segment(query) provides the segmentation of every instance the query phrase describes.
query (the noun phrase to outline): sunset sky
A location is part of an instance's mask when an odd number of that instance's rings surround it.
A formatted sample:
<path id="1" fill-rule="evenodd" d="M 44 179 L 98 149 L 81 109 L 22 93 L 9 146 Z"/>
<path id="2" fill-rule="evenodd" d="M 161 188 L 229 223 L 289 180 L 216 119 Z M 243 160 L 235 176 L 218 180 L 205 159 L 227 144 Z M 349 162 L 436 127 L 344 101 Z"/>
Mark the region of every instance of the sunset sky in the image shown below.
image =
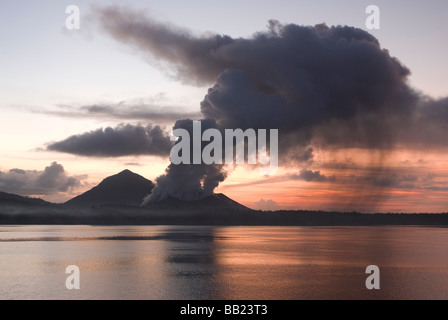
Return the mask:
<path id="1" fill-rule="evenodd" d="M 0 147 L 0 191 L 42 198 L 49 201 L 63 202 L 93 187 L 106 177 L 128 169 L 153 181 L 169 166 L 167 136 L 177 119 L 202 119 L 201 102 L 217 81 L 224 86 L 229 79 L 247 79 L 240 75 L 219 70 L 216 75 L 210 70 L 214 68 L 199 59 L 182 69 L 183 56 L 175 50 L 189 50 L 191 45 L 201 44 L 215 35 L 226 35 L 234 39 L 253 39 L 255 33 L 267 32 L 270 19 L 279 21 L 279 31 L 285 25 L 313 26 L 324 23 L 328 26 L 350 26 L 370 32 L 389 54 L 410 70 L 403 83 L 415 93 L 415 110 L 425 110 L 417 114 L 418 126 L 414 129 L 409 122 L 393 118 L 404 115 L 402 106 L 391 118 L 384 118 L 394 133 L 380 141 L 349 139 L 351 143 L 332 143 L 331 136 L 357 135 L 328 120 L 312 127 L 312 144 L 303 146 L 305 151 L 312 147 L 313 155 L 302 162 L 280 162 L 280 169 L 273 176 L 262 176 L 256 168 L 247 165 L 227 170 L 227 177 L 216 190 L 247 206 L 264 209 L 357 210 L 368 212 L 448 212 L 448 142 L 444 144 L 448 114 L 448 2 L 444 0 L 414 1 L 294 1 L 290 0 L 206 1 L 152 0 L 107 1 L 1 0 L 0 5 Z M 365 9 L 370 4 L 378 5 L 381 13 L 380 30 L 367 30 Z M 80 7 L 80 30 L 66 30 L 66 8 L 69 4 Z M 123 20 L 136 16 L 144 27 L 128 26 Z M 83 148 L 70 143 L 73 135 L 82 135 Z M 159 34 L 146 42 L 146 30 L 156 30 Z M 112 3 L 121 6 L 106 11 Z M 95 149 L 98 143 L 108 144 L 103 148 Z M 129 140 L 143 143 L 129 146 Z M 426 119 L 435 119 L 433 123 L 426 123 Z M 341 130 L 328 134 L 334 128 Z M 378 136 L 386 135 L 380 130 Z"/>

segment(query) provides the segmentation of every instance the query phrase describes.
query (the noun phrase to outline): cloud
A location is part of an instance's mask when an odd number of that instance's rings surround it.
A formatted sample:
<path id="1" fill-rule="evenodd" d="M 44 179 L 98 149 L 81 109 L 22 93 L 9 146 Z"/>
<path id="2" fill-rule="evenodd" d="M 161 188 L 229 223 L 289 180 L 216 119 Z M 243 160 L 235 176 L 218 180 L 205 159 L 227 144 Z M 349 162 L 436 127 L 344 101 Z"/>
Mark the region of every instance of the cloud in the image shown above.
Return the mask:
<path id="1" fill-rule="evenodd" d="M 82 187 L 82 181 L 88 177 L 86 176 L 70 176 L 65 172 L 64 167 L 56 162 L 54 162 L 49 166 L 48 166 L 42 171 L 16 169 L 12 169 L 7 172 L 0 172 L 0 190 L 4 192 L 17 194 L 26 196 L 33 195 L 49 195 L 57 193 L 63 193 L 71 191 L 76 188 Z"/>
<path id="2" fill-rule="evenodd" d="M 162 69 L 169 67 L 177 78 L 185 82 L 201 85 L 209 83 L 215 80 L 225 67 L 225 63 L 219 66 L 218 59 L 213 57 L 214 53 L 220 46 L 234 42 L 232 38 L 225 36 L 213 36 L 209 38 L 195 38 L 187 29 L 159 23 L 136 11 L 120 7 L 95 7 L 95 13 L 102 28 L 116 40 L 134 47 L 140 51 L 148 53 L 154 64 Z"/>
<path id="3" fill-rule="evenodd" d="M 371 181 L 374 186 L 387 187 L 411 188 L 415 188 L 417 183 L 419 179 L 418 176 L 410 174 L 402 174 L 392 173 L 385 176 L 381 176 L 372 178 Z"/>
<path id="4" fill-rule="evenodd" d="M 278 203 L 270 199 L 267 200 L 261 199 L 259 201 L 254 204 L 254 208 L 257 209 L 261 210 L 272 211 L 281 210 L 282 207 L 277 204 Z"/>
<path id="5" fill-rule="evenodd" d="M 367 182 L 374 186 L 378 187 L 382 187 L 404 189 L 434 189 L 443 188 L 446 186 L 446 182 L 438 178 L 435 174 L 429 173 L 425 175 L 420 175 L 411 173 L 395 172 L 387 172 L 380 175 L 361 177 L 356 180 L 363 182 Z"/>
<path id="6" fill-rule="evenodd" d="M 80 109 L 90 116 L 111 117 L 117 119 L 131 119 L 150 120 L 156 123 L 174 122 L 181 118 L 200 118 L 201 116 L 199 112 L 189 112 L 183 111 L 178 108 L 168 106 L 162 107 L 164 108 L 145 105 L 133 105 L 129 106 L 113 105 L 103 105 L 95 104 L 97 105 L 84 106 Z"/>
<path id="7" fill-rule="evenodd" d="M 320 173 L 320 171 L 314 171 L 310 170 L 302 169 L 299 174 L 290 174 L 287 176 L 291 179 L 296 180 L 303 180 L 309 182 L 319 182 L 334 181 L 336 180 L 335 176 L 333 176 L 327 177 L 327 176 Z"/>
<path id="8" fill-rule="evenodd" d="M 145 165 L 140 163 L 134 162 L 128 162 L 123 165 L 128 166 L 135 166 L 140 167 Z"/>
<path id="9" fill-rule="evenodd" d="M 321 171 L 315 171 L 303 169 L 298 173 L 289 173 L 281 175 L 264 177 L 263 179 L 247 182 L 240 183 L 230 184 L 223 186 L 224 189 L 238 187 L 238 188 L 259 185 L 266 185 L 268 186 L 274 183 L 283 183 L 289 181 L 300 180 L 306 182 L 327 182 L 331 183 L 337 181 L 335 176 L 327 176 L 319 172 Z"/>
<path id="10" fill-rule="evenodd" d="M 163 157 L 168 157 L 172 146 L 170 139 L 169 134 L 163 131 L 160 126 L 149 126 L 144 127 L 140 125 L 135 126 L 130 124 L 122 124 L 114 128 L 110 127 L 100 129 L 82 134 L 72 136 L 62 141 L 51 143 L 47 146 L 47 150 L 61 152 L 90 157 L 117 157 L 131 155 L 151 155 Z"/>
<path id="11" fill-rule="evenodd" d="M 49 109 L 31 109 L 32 112 L 60 117 L 77 118 L 87 118 L 130 120 L 145 120 L 159 124 L 166 123 L 173 124 L 177 119 L 186 118 L 198 119 L 202 117 L 199 111 L 187 111 L 171 106 L 166 106 L 142 103 L 136 104 L 125 102 L 121 102 L 116 104 L 99 103 L 90 105 L 78 106 L 67 105 L 63 104 L 57 105 L 55 109 L 47 110 Z"/>

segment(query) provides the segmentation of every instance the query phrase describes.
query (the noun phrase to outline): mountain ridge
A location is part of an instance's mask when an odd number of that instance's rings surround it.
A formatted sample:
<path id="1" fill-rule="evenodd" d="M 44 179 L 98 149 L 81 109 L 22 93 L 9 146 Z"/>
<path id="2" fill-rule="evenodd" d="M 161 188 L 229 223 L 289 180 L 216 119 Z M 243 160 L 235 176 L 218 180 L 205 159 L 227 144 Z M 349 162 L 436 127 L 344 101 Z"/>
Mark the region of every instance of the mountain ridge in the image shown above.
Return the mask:
<path id="1" fill-rule="evenodd" d="M 11 205 L 15 204 L 19 205 L 36 206 L 42 206 L 42 205 L 46 206 L 57 205 L 39 198 L 33 198 L 5 192 L 0 191 L 0 204 L 6 205 L 7 204 Z"/>

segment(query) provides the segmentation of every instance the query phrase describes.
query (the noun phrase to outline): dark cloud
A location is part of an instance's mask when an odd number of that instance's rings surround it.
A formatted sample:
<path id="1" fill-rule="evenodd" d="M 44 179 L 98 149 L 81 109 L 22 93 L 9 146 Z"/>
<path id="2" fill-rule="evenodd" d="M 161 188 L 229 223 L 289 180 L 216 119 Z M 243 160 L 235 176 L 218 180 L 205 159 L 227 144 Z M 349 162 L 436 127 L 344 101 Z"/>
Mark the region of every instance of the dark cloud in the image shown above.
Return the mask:
<path id="1" fill-rule="evenodd" d="M 54 162 L 42 171 L 34 171 L 18 169 L 12 169 L 7 172 L 0 172 L 0 190 L 4 192 L 12 193 L 26 196 L 31 195 L 48 195 L 62 192 L 62 193 L 70 191 L 78 187 L 82 186 L 82 180 L 87 178 L 84 176 L 69 176 L 65 171 L 63 166 L 55 162 Z"/>
<path id="2" fill-rule="evenodd" d="M 400 172 L 387 172 L 380 175 L 372 176 L 367 176 L 358 178 L 357 180 L 363 182 L 367 182 L 374 186 L 379 187 L 384 187 L 404 189 L 429 189 L 436 188 L 440 187 L 438 181 L 436 181 L 436 175 L 431 173 L 424 175 L 420 175 L 412 173 Z"/>
<path id="3" fill-rule="evenodd" d="M 316 171 L 304 169 L 303 169 L 297 174 L 290 174 L 287 176 L 291 179 L 296 180 L 303 180 L 309 182 L 319 182 L 334 181 L 336 180 L 335 176 L 331 176 L 329 177 L 320 173 L 320 171 Z"/>
<path id="4" fill-rule="evenodd" d="M 418 181 L 418 176 L 410 174 L 400 175 L 396 173 L 393 173 L 386 176 L 374 177 L 371 181 L 374 186 L 385 187 L 393 187 L 398 188 L 396 187 L 405 188 L 415 188 Z"/>
<path id="5" fill-rule="evenodd" d="M 168 106 L 162 107 L 164 108 L 145 105 L 124 106 L 126 107 L 119 106 L 101 105 L 92 105 L 90 106 L 83 106 L 81 109 L 86 112 L 89 116 L 110 117 L 117 119 L 133 119 L 150 120 L 156 123 L 174 122 L 181 118 L 195 118 L 200 119 L 201 116 L 199 112 L 190 112 L 182 111 L 177 108 Z"/>
<path id="6" fill-rule="evenodd" d="M 87 118 L 131 120 L 146 120 L 155 123 L 161 124 L 163 123 L 172 124 L 179 119 L 183 118 L 200 119 L 201 115 L 199 111 L 195 112 L 190 112 L 171 106 L 163 106 L 147 104 L 132 104 L 121 102 L 117 104 L 96 104 L 80 106 L 80 107 L 68 105 L 58 105 L 56 109 L 47 110 L 39 109 L 32 109 L 32 112 L 39 113 L 61 117 L 78 118 Z"/>
<path id="7" fill-rule="evenodd" d="M 125 163 L 124 166 L 136 166 L 138 167 L 143 166 L 145 165 L 140 163 L 134 162 L 127 162 L 129 163 Z"/>
<path id="8" fill-rule="evenodd" d="M 324 182 L 331 183 L 337 181 L 335 176 L 328 176 L 321 173 L 318 171 L 303 169 L 298 173 L 291 173 L 280 175 L 264 177 L 263 179 L 247 182 L 232 184 L 223 186 L 223 188 L 230 188 L 239 187 L 237 188 L 252 186 L 260 185 L 264 185 L 269 186 L 276 183 L 282 183 L 293 180 L 300 180 L 306 182 Z"/>
<path id="9" fill-rule="evenodd" d="M 232 38 L 225 36 L 214 36 L 207 38 L 195 38 L 188 30 L 166 24 L 161 24 L 145 16 L 139 12 L 124 8 L 114 7 L 101 8 L 97 7 L 95 11 L 102 27 L 115 39 L 119 41 L 130 45 L 141 51 L 146 52 L 153 58 L 154 65 L 159 66 L 164 70 L 169 65 L 177 78 L 185 82 L 196 84 L 208 84 L 214 81 L 226 66 L 225 62 L 219 63 L 219 58 L 212 57 L 217 49 L 224 45 L 235 42 Z M 161 64 L 166 61 L 167 64 Z"/>
<path id="10" fill-rule="evenodd" d="M 354 169 L 358 169 L 361 167 L 360 166 L 354 163 L 352 158 L 348 158 L 344 161 L 338 161 L 332 160 L 324 162 L 320 164 L 320 167 L 328 169 L 345 170 Z"/>
<path id="11" fill-rule="evenodd" d="M 160 126 L 148 126 L 144 127 L 140 125 L 135 126 L 130 124 L 122 124 L 114 128 L 108 127 L 104 129 L 100 129 L 82 134 L 72 136 L 62 141 L 52 143 L 48 145 L 47 150 L 54 151 L 63 152 L 77 155 L 93 157 L 117 157 L 131 155 L 151 155 L 164 157 L 168 157 L 172 146 L 170 139 L 169 134 L 162 130 Z"/>
<path id="12" fill-rule="evenodd" d="M 448 99 L 435 100 L 424 96 L 410 87 L 407 81 L 411 71 L 382 47 L 374 36 L 363 30 L 346 26 L 329 27 L 324 24 L 314 26 L 283 25 L 276 21 L 269 21 L 268 30 L 256 33 L 250 38 L 233 38 L 223 35 L 197 36 L 186 30 L 158 22 L 138 12 L 116 7 L 97 8 L 96 13 L 102 28 L 117 41 L 135 48 L 164 68 L 181 81 L 193 84 L 211 84 L 210 88 L 201 104 L 203 118 L 213 120 L 218 128 L 228 128 L 279 129 L 279 165 L 287 166 L 292 163 L 307 166 L 313 162 L 313 152 L 315 148 L 360 148 L 375 151 L 397 148 L 416 148 L 447 147 L 447 131 Z M 167 170 L 183 177 L 198 172 L 192 192 L 197 192 L 198 181 L 217 178 L 212 185 L 218 185 L 222 178 L 219 167 L 208 177 L 205 169 L 194 170 L 187 166 Z M 303 171 L 297 177 L 305 180 L 318 181 L 324 179 L 319 172 Z M 161 194 L 167 194 L 161 188 L 178 179 L 161 177 L 159 190 Z M 383 167 L 384 156 L 373 157 L 370 166 Z"/>

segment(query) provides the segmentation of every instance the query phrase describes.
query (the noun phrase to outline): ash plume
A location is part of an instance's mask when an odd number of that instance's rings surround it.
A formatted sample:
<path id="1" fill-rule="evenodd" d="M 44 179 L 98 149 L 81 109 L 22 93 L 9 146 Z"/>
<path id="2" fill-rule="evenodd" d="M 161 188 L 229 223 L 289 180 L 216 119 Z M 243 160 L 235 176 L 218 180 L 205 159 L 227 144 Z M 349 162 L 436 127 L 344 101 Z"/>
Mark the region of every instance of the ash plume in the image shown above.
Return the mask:
<path id="1" fill-rule="evenodd" d="M 223 164 L 206 165 L 204 164 L 180 164 L 176 165 L 171 163 L 166 170 L 165 175 L 159 176 L 156 180 L 156 186 L 148 197 L 145 198 L 143 204 L 153 201 L 160 201 L 172 197 L 190 201 L 198 200 L 213 194 L 214 189 L 226 178 L 227 174 Z M 191 137 L 193 137 L 193 120 L 178 120 L 173 129 L 177 129 L 181 128 L 187 130 Z M 216 123 L 212 120 L 209 119 L 205 120 L 201 120 L 201 128 L 202 132 L 210 128 L 216 128 Z M 193 163 L 193 151 L 191 145 L 190 152 L 190 163 Z"/>
<path id="2" fill-rule="evenodd" d="M 312 163 L 314 148 L 360 148 L 370 150 L 390 150 L 398 146 L 408 148 L 447 147 L 446 135 L 447 129 L 448 99 L 431 99 L 414 90 L 407 82 L 410 70 L 383 48 L 375 37 L 364 30 L 347 26 L 328 26 L 324 24 L 313 26 L 303 26 L 269 21 L 267 30 L 255 33 L 251 38 L 234 38 L 224 35 L 197 36 L 188 30 L 161 23 L 138 12 L 118 7 L 96 8 L 101 26 L 112 38 L 145 54 L 180 81 L 195 85 L 211 85 L 200 106 L 203 119 L 212 119 L 218 128 L 265 129 L 278 129 L 280 165 Z M 197 194 L 209 193 L 225 178 L 222 167 L 186 165 L 177 167 L 170 165 L 165 176 L 159 177 L 154 199 L 168 195 L 184 198 L 195 198 Z M 375 167 L 381 168 L 383 157 L 376 157 Z M 207 181 L 207 192 L 200 181 Z"/>

